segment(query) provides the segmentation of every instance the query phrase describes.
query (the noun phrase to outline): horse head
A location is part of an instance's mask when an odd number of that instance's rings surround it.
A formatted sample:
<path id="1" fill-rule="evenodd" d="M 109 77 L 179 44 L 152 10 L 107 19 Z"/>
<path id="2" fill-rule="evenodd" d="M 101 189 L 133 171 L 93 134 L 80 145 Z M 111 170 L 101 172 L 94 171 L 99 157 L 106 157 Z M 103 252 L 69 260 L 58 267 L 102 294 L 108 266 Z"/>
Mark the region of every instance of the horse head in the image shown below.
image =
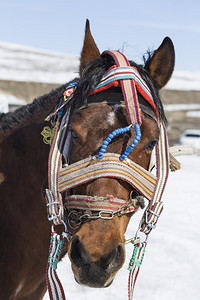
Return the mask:
<path id="1" fill-rule="evenodd" d="M 138 208 L 144 206 L 137 190 L 125 181 L 118 178 L 103 177 L 105 178 L 98 178 L 78 186 L 71 190 L 71 195 L 80 195 L 93 197 L 117 199 L 122 199 L 129 203 L 130 199 L 135 199 L 135 211 L 129 214 L 117 215 L 112 218 L 106 218 L 107 215 L 102 214 L 100 218 L 94 219 L 90 219 L 79 227 L 76 231 L 71 240 L 68 253 L 76 281 L 81 284 L 93 287 L 106 287 L 111 284 L 118 270 L 122 267 L 125 257 L 125 239 L 124 235 L 128 224 L 131 217 Z M 118 86 L 113 86 L 96 94 L 90 94 L 87 98 L 88 105 L 80 107 L 73 116 L 70 126 L 72 135 L 72 145 L 71 150 L 70 163 L 74 163 L 87 157 L 97 155 L 104 141 L 110 133 L 115 130 L 129 125 L 128 116 L 125 106 L 122 104 L 123 98 L 122 89 Z M 160 119 L 166 121 L 158 92 L 168 81 L 172 74 L 174 66 L 174 48 L 172 42 L 169 38 L 165 38 L 159 48 L 149 57 L 144 66 L 137 65 L 133 62 L 130 62 L 131 66 L 136 67 L 139 73 L 150 89 L 156 105 Z M 87 93 L 97 85 L 102 76 L 114 63 L 113 59 L 105 55 L 102 57 L 91 34 L 89 26 L 89 22 L 86 22 L 85 39 L 81 55 L 80 72 L 80 81 L 76 91 L 80 94 L 87 88 Z M 140 104 L 142 121 L 141 130 L 141 138 L 135 148 L 130 153 L 128 158 L 148 171 L 152 152 L 159 139 L 159 128 L 155 113 L 139 92 L 138 97 Z M 135 132 L 132 127 L 128 132 L 115 136 L 108 145 L 106 151 L 111 153 L 115 153 L 121 155 L 135 137 Z M 80 87 L 81 91 L 77 91 Z"/>
<path id="2" fill-rule="evenodd" d="M 125 232 L 130 219 L 139 208 L 144 206 L 142 196 L 150 200 L 154 185 L 149 183 L 147 176 L 155 183 L 155 177 L 149 172 L 152 153 L 160 138 L 160 124 L 167 123 L 158 92 L 170 79 L 174 66 L 174 49 L 170 38 L 165 38 L 159 48 L 148 58 L 143 66 L 130 61 L 127 69 L 135 79 L 131 79 L 135 85 L 134 94 L 138 101 L 137 109 L 133 109 L 139 116 L 139 123 L 130 121 L 132 114 L 128 109 L 122 84 L 124 79 L 114 80 L 115 75 L 120 75 L 121 67 L 116 66 L 115 59 L 107 51 L 101 55 L 90 32 L 89 22 L 86 22 L 85 38 L 80 61 L 80 78 L 76 79 L 77 85 L 73 93 L 65 100 L 65 93 L 70 91 L 64 85 L 51 92 L 36 99 L 30 104 L 21 108 L 17 112 L 0 115 L 0 189 L 2 205 L 4 212 L 1 216 L 1 267 L 0 271 L 2 299 L 41 299 L 46 289 L 45 272 L 47 268 L 52 285 L 56 288 L 54 273 L 60 254 L 62 258 L 68 248 L 68 252 L 75 278 L 78 283 L 93 287 L 106 287 L 111 284 L 118 270 L 122 267 L 125 257 Z M 48 264 L 46 268 L 49 244 L 50 231 L 55 227 L 48 223 L 43 193 L 46 188 L 48 217 L 56 225 L 60 224 L 52 234 Z M 60 245 L 63 245 L 63 236 L 55 242 L 54 237 L 59 238 L 63 230 L 63 223 L 67 225 L 65 233 L 69 241 L 61 251 Z M 101 83 L 112 74 L 112 80 L 101 90 Z M 62 178 L 68 178 L 67 188 L 62 186 Z M 136 77 L 142 85 L 141 89 L 136 84 Z M 59 130 L 65 133 L 58 137 Z M 147 93 L 152 100 L 146 100 Z M 49 153 L 49 144 L 53 145 Z M 89 170 L 92 175 L 87 178 Z M 52 175 L 52 164 L 55 168 Z M 59 251 L 54 251 L 56 245 Z"/>

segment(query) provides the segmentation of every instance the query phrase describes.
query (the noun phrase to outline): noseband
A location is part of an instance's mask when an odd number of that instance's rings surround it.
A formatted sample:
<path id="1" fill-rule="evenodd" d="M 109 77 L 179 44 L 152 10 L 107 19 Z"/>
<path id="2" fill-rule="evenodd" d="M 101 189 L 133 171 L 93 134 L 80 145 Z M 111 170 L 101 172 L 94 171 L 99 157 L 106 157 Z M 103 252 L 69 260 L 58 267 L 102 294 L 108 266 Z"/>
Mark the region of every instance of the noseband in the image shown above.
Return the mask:
<path id="1" fill-rule="evenodd" d="M 71 115 L 70 113 L 71 109 L 70 102 L 73 97 L 73 92 L 76 86 L 73 84 L 68 86 L 64 94 L 64 101 L 46 120 L 58 114 L 57 124 L 51 146 L 49 158 L 49 187 L 46 191 L 46 197 L 48 214 L 48 218 L 54 225 L 65 224 L 65 231 L 62 236 L 57 235 L 53 229 L 50 250 L 50 254 L 47 271 L 48 272 L 47 281 L 50 297 L 50 299 L 65 299 L 63 292 L 62 287 L 59 283 L 55 286 L 52 282 L 57 276 L 55 271 L 60 251 L 63 241 L 63 237 L 70 239 L 71 235 L 68 228 L 67 223 L 73 228 L 88 220 L 97 218 L 110 219 L 115 216 L 136 211 L 139 206 L 137 196 L 132 199 L 128 202 L 123 199 L 119 199 L 110 197 L 89 197 L 86 195 L 68 195 L 67 191 L 77 186 L 98 178 L 106 177 L 115 178 L 128 182 L 138 193 L 147 199 L 149 203 L 145 211 L 139 226 L 138 231 L 145 232 L 146 238 L 153 228 L 154 228 L 163 209 L 163 204 L 161 200 L 168 176 L 169 170 L 169 156 L 167 136 L 165 126 L 159 119 L 158 113 L 150 90 L 136 68 L 131 66 L 125 56 L 117 51 L 105 51 L 101 56 L 110 55 L 114 59 L 116 64 L 105 73 L 100 82 L 90 93 L 90 97 L 95 99 L 95 95 L 114 86 L 121 86 L 130 125 L 124 128 L 120 128 L 110 133 L 104 142 L 99 152 L 98 156 L 89 157 L 73 164 L 62 167 L 62 159 L 63 151 L 68 157 L 70 141 L 70 135 L 69 126 Z M 154 116 L 160 128 L 160 136 L 158 145 L 155 146 L 157 172 L 156 177 L 151 173 L 129 159 L 127 157 L 132 150 L 137 144 L 141 136 L 140 126 L 142 122 L 141 115 L 141 108 L 138 99 L 137 92 L 139 92 L 150 106 Z M 135 282 L 146 246 L 146 241 L 141 242 L 137 234 L 131 241 L 135 246 L 133 256 L 129 268 L 130 272 L 129 299 L 132 298 L 134 286 L 131 282 Z M 124 152 L 121 156 L 113 153 L 106 153 L 106 149 L 114 136 L 122 134 L 130 130 L 131 127 L 135 128 L 136 137 L 131 144 Z M 68 220 L 66 221 L 64 215 L 64 206 L 68 213 Z M 63 114 L 63 108 L 68 104 L 68 109 Z M 65 200 L 65 205 L 63 205 L 63 197 Z"/>

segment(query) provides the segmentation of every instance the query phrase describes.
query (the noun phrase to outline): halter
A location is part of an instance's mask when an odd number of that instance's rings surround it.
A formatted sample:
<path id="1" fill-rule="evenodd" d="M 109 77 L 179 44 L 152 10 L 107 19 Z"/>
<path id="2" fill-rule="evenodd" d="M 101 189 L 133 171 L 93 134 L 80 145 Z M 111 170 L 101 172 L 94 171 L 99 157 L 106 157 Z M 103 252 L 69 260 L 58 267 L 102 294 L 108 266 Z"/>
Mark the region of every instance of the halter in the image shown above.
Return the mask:
<path id="1" fill-rule="evenodd" d="M 74 187 L 80 185 L 97 178 L 108 177 L 121 179 L 128 182 L 136 191 L 150 201 L 144 213 L 137 232 L 135 236 L 131 241 L 135 246 L 129 268 L 130 272 L 129 281 L 129 299 L 132 299 L 133 291 L 135 283 L 142 260 L 146 246 L 146 242 L 141 242 L 137 233 L 141 231 L 147 236 L 155 226 L 163 209 L 163 204 L 161 200 L 168 176 L 169 170 L 169 154 L 167 136 L 166 130 L 164 125 L 159 119 L 157 110 L 150 90 L 135 67 L 131 67 L 128 61 L 124 55 L 117 51 L 104 51 L 102 56 L 109 55 L 113 57 L 116 64 L 105 73 L 100 82 L 89 95 L 95 94 L 114 86 L 121 86 L 130 124 L 130 126 L 118 129 L 109 134 L 102 146 L 97 157 L 89 157 L 73 164 L 62 168 L 62 159 L 63 151 L 69 155 L 70 135 L 69 126 L 71 115 L 71 108 L 70 103 L 76 84 L 72 84 L 68 86 L 64 94 L 64 100 L 60 105 L 47 119 L 48 120 L 59 113 L 56 127 L 50 150 L 49 159 L 49 187 L 46 191 L 46 195 L 48 218 L 54 225 L 64 224 L 65 226 L 65 231 L 61 237 L 52 229 L 52 237 L 50 249 L 50 255 L 47 270 L 47 284 L 51 300 L 65 299 L 62 287 L 60 283 L 57 279 L 56 268 L 64 237 L 70 239 L 71 235 L 67 228 L 64 216 L 64 206 L 62 200 L 62 194 Z M 66 196 L 66 202 L 65 206 L 68 211 L 69 218 L 67 224 L 74 228 L 84 221 L 97 218 L 110 219 L 117 215 L 133 212 L 137 210 L 139 206 L 137 198 L 130 199 L 129 203 L 122 199 L 107 197 L 89 197 L 85 195 L 75 195 L 71 196 Z M 141 117 L 141 112 L 137 94 L 137 90 L 143 96 L 153 109 L 160 128 L 160 136 L 158 145 L 155 146 L 157 171 L 156 177 L 151 173 L 127 158 L 130 152 L 137 144 L 141 136 L 140 126 L 142 122 Z M 113 153 L 106 153 L 106 148 L 114 136 L 129 131 L 131 126 L 135 128 L 136 136 L 132 143 L 121 156 Z M 65 114 L 63 114 L 63 107 L 67 104 L 69 104 Z"/>

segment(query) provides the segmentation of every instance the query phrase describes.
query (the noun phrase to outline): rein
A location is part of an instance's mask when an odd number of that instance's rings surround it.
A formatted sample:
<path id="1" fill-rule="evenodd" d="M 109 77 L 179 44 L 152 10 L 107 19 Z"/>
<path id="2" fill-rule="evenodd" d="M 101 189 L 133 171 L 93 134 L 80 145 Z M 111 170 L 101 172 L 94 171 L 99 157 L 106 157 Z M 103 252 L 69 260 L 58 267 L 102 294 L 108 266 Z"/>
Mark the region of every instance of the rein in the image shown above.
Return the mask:
<path id="1" fill-rule="evenodd" d="M 130 66 L 129 62 L 124 55 L 117 51 L 105 51 L 102 56 L 109 55 L 114 58 L 116 65 L 109 69 L 103 76 L 101 81 L 89 95 L 93 95 L 114 85 L 121 86 L 124 100 L 128 114 L 130 126 L 113 131 L 104 142 L 99 152 L 98 156 L 87 158 L 62 168 L 62 158 L 63 152 L 69 154 L 70 138 L 69 126 L 71 115 L 70 101 L 76 85 L 70 85 L 66 90 L 64 94 L 64 100 L 60 105 L 47 119 L 47 120 L 59 114 L 49 156 L 49 170 L 48 175 L 49 183 L 49 187 L 46 191 L 46 195 L 48 218 L 52 223 L 52 236 L 50 248 L 50 254 L 47 269 L 47 284 L 51 300 L 56 300 L 65 299 L 62 287 L 57 277 L 56 269 L 63 243 L 64 236 L 70 241 L 71 235 L 67 225 L 74 229 L 86 220 L 98 218 L 110 219 L 117 215 L 134 212 L 138 209 L 139 205 L 136 197 L 128 202 L 122 199 L 118 199 L 110 197 L 91 197 L 84 195 L 66 195 L 68 190 L 82 184 L 97 178 L 105 177 L 109 177 L 121 179 L 129 183 L 138 193 L 146 198 L 149 202 L 138 228 L 136 235 L 130 242 L 134 244 L 134 249 L 132 258 L 129 267 L 129 300 L 132 299 L 135 283 L 142 261 L 147 243 L 147 238 L 152 229 L 155 228 L 159 217 L 163 209 L 163 204 L 161 200 L 166 184 L 169 172 L 169 153 L 167 135 L 164 124 L 159 120 L 158 113 L 153 100 L 150 90 L 138 72 L 136 68 Z M 158 123 L 160 127 L 160 135 L 159 142 L 155 149 L 156 153 L 156 160 L 157 172 L 156 177 L 151 173 L 127 158 L 130 152 L 137 144 L 141 136 L 140 128 L 141 122 L 141 113 L 140 106 L 137 95 L 137 90 L 142 95 L 154 111 Z M 131 126 L 135 128 L 136 136 L 132 143 L 121 156 L 113 153 L 105 153 L 108 145 L 114 136 L 129 131 Z M 54 225 L 64 224 L 65 230 L 61 236 L 54 231 Z M 137 234 L 140 232 L 145 233 L 146 239 L 143 243 Z M 68 212 L 68 220 L 66 221 L 64 217 L 64 207 Z M 68 108 L 63 115 L 63 108 L 67 103 Z M 63 198 L 65 202 L 63 205 Z"/>

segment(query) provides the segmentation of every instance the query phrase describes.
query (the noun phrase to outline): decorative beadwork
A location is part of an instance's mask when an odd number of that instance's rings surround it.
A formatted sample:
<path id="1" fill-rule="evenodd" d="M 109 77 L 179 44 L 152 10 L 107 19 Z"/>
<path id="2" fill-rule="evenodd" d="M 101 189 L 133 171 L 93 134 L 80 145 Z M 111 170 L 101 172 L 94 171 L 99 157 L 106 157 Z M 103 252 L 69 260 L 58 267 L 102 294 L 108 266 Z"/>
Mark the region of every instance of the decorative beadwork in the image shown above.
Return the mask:
<path id="1" fill-rule="evenodd" d="M 136 146 L 139 141 L 141 137 L 141 132 L 139 124 L 135 124 L 134 126 L 136 134 L 136 136 L 132 143 L 130 145 L 120 157 L 120 161 L 121 160 L 123 161 L 129 154 L 132 149 Z"/>
<path id="2" fill-rule="evenodd" d="M 102 159 L 107 147 L 111 141 L 116 135 L 124 133 L 129 131 L 132 126 L 133 125 L 129 125 L 129 126 L 122 128 L 117 129 L 115 130 L 110 134 L 109 134 L 107 138 L 104 142 L 99 152 L 98 157 L 100 159 Z M 128 156 L 130 152 L 136 145 L 140 139 L 141 137 L 141 132 L 139 124 L 135 124 L 134 126 L 136 134 L 136 136 L 135 138 L 131 144 L 120 157 L 121 162 L 122 161 Z"/>
<path id="3" fill-rule="evenodd" d="M 66 88 L 63 94 L 63 100 L 61 105 L 66 101 L 69 96 L 73 93 L 78 83 L 76 82 L 72 82 L 74 83 L 70 83 Z M 64 110 L 64 106 L 60 111 L 59 116 L 59 120 Z"/>
<path id="4" fill-rule="evenodd" d="M 129 131 L 132 126 L 133 125 L 130 125 L 123 128 L 120 128 L 115 130 L 110 134 L 108 136 L 104 142 L 99 152 L 98 157 L 100 159 L 102 159 L 107 147 L 111 141 L 116 135 L 124 133 Z"/>

